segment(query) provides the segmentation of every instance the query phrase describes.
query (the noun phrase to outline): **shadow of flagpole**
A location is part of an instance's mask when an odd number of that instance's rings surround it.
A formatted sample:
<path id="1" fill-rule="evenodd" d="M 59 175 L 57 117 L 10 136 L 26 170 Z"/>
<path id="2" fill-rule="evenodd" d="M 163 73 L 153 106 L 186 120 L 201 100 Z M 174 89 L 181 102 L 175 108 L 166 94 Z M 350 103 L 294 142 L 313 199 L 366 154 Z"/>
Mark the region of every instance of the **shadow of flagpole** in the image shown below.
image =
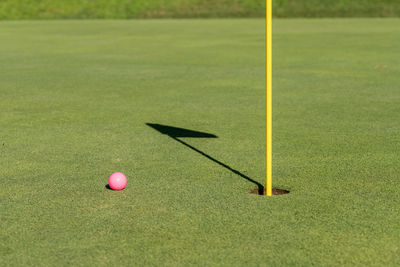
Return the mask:
<path id="1" fill-rule="evenodd" d="M 227 169 L 237 175 L 250 182 L 254 184 L 258 187 L 258 193 L 262 195 L 264 191 L 264 186 L 258 182 L 245 175 L 237 170 L 233 169 L 228 165 L 214 158 L 198 149 L 183 141 L 177 138 L 180 137 L 203 138 L 218 138 L 215 135 L 201 132 L 194 131 L 186 129 L 169 126 L 157 124 L 145 123 L 149 126 L 161 133 L 167 135 L 176 141 L 182 144 L 212 161 Z"/>

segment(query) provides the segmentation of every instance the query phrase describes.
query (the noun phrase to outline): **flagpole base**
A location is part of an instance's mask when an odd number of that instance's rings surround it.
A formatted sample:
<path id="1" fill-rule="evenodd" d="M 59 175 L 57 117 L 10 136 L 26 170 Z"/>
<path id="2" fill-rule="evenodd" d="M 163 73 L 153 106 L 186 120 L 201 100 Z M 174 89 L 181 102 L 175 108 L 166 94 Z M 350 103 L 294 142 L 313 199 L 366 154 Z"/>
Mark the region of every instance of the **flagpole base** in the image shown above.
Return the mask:
<path id="1" fill-rule="evenodd" d="M 282 189 L 273 188 L 272 191 L 272 196 L 288 194 L 290 193 L 290 191 Z M 252 194 L 261 195 L 266 196 L 266 189 L 261 190 L 257 189 L 254 189 L 249 192 Z"/>

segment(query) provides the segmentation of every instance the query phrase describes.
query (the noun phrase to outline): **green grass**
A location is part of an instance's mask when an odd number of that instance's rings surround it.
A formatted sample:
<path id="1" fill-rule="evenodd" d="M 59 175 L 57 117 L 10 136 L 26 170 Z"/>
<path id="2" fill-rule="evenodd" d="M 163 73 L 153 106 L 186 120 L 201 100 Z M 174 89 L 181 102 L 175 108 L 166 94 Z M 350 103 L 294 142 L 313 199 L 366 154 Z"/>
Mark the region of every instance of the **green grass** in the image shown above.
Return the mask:
<path id="1" fill-rule="evenodd" d="M 201 18 L 242 17 L 265 17 L 265 0 L 50 0 L 0 0 L 0 20 L 37 19 L 119 19 L 146 18 Z M 400 17 L 400 2 L 396 0 L 293 0 L 273 0 L 273 14 L 277 17 Z"/>
<path id="2" fill-rule="evenodd" d="M 143 18 L 157 18 L 172 17 L 177 18 L 200 17 L 261 17 L 265 15 L 265 0 L 94 0 L 8 0 L 0 0 L 0 20 L 9 19 L 13 20 L 18 19 L 69 19 L 73 18 L 77 19 L 88 18 L 95 19 L 99 18 L 118 19 Z"/>
<path id="3" fill-rule="evenodd" d="M 398 266 L 400 241 L 399 214 L 400 161 L 398 152 L 399 134 L 400 92 L 398 88 L 398 44 L 400 40 L 400 19 L 275 20 L 274 27 L 274 124 L 273 145 L 274 187 L 291 190 L 291 194 L 269 198 L 248 194 L 255 185 L 168 137 L 148 127 L 145 123 L 157 123 L 212 133 L 219 137 L 212 139 L 181 138 L 187 143 L 259 182 L 264 183 L 265 164 L 264 19 L 243 19 L 237 20 L 56 21 L 38 22 L 0 22 L 0 221 L 0 266 L 135 265 L 195 265 L 252 266 L 367 265 Z M 128 188 L 119 192 L 106 190 L 107 176 L 114 171 L 123 171 L 128 177 Z"/>
<path id="4" fill-rule="evenodd" d="M 276 17 L 400 17 L 400 2 L 397 0 L 273 0 L 273 12 Z"/>

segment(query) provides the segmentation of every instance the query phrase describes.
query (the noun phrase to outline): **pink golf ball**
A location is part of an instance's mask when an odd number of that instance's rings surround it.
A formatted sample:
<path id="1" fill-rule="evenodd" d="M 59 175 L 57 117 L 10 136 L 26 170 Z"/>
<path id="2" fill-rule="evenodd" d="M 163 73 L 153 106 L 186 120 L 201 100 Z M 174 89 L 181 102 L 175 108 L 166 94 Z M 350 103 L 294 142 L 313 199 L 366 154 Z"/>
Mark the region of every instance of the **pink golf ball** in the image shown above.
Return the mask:
<path id="1" fill-rule="evenodd" d="M 123 173 L 119 172 L 114 172 L 116 173 L 112 173 L 109 177 L 109 180 L 108 180 L 110 188 L 114 190 L 120 190 L 124 189 L 127 183 L 127 179 L 125 175 Z"/>

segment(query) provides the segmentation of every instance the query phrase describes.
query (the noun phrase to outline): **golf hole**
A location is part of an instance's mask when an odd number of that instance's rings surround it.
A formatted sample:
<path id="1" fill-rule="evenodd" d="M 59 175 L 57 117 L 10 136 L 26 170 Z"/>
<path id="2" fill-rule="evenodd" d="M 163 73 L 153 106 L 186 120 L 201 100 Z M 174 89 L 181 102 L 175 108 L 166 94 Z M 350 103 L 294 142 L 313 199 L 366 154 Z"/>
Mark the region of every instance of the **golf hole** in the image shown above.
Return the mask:
<path id="1" fill-rule="evenodd" d="M 272 190 L 272 194 L 273 196 L 277 195 L 281 195 L 290 193 L 290 191 L 282 189 L 278 189 L 274 188 Z M 259 189 L 254 189 L 249 192 L 252 194 L 261 195 L 265 196 L 266 194 L 266 189 L 263 189 L 262 193 Z"/>

